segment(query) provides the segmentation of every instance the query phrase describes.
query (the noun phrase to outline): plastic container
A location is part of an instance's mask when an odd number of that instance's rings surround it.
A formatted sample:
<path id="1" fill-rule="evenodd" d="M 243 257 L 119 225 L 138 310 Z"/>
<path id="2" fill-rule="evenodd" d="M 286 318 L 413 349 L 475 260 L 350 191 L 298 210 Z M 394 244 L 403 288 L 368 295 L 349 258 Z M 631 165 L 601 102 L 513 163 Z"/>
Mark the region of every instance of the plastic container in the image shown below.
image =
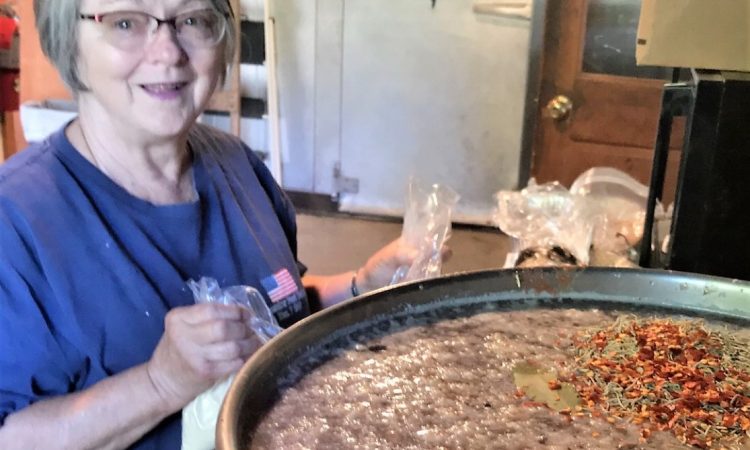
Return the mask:
<path id="1" fill-rule="evenodd" d="M 640 204 L 645 208 L 648 197 L 649 188 L 620 170 L 608 167 L 594 167 L 581 174 L 571 185 L 570 192 L 575 195 L 599 195 L 620 198 Z"/>
<path id="2" fill-rule="evenodd" d="M 595 167 L 583 173 L 576 179 L 571 187 L 571 194 L 586 198 L 592 218 L 595 222 L 595 230 L 592 244 L 596 250 L 623 252 L 637 244 L 643 235 L 643 227 L 645 220 L 645 212 L 648 196 L 648 187 L 642 184 L 622 171 L 607 167 Z"/>
<path id="3" fill-rule="evenodd" d="M 41 141 L 77 116 L 77 106 L 75 102 L 67 100 L 48 100 L 40 102 L 36 101 L 22 103 L 20 107 L 20 115 L 21 123 L 24 135 L 27 142 L 37 142 Z"/>

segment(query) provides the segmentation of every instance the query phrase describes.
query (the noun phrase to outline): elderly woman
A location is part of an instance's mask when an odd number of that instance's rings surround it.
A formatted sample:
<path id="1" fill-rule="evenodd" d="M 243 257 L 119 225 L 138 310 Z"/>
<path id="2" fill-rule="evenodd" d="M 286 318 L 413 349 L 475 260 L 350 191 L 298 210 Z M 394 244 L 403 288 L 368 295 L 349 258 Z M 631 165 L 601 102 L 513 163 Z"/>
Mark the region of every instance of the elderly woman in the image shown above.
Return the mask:
<path id="1" fill-rule="evenodd" d="M 410 262 L 410 253 L 394 242 L 377 253 L 358 271 L 327 277 L 304 276 L 296 257 L 296 229 L 293 209 L 264 166 L 240 140 L 195 123 L 225 71 L 236 37 L 229 0 L 34 0 L 42 47 L 76 96 L 80 116 L 62 129 L 0 166 L 0 448 L 108 448 L 179 449 L 181 430 L 179 411 L 196 396 L 227 375 L 237 370 L 257 347 L 246 324 L 247 312 L 237 306 L 195 305 L 185 280 L 211 276 L 224 285 L 249 285 L 259 288 L 282 326 L 288 326 L 314 310 L 344 300 L 354 293 L 386 285 L 397 266 Z M 275 280 L 292 278 L 293 289 L 271 292 Z M 315 304 L 307 300 L 306 292 L 315 292 Z"/>

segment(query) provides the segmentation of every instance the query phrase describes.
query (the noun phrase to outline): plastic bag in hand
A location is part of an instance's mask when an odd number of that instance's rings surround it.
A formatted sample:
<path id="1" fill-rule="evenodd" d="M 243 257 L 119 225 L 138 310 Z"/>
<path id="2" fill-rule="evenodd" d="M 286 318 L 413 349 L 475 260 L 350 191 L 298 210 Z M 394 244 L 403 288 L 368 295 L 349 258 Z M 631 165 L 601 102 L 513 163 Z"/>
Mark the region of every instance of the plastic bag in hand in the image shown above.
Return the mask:
<path id="1" fill-rule="evenodd" d="M 214 303 L 228 305 L 236 304 L 244 307 L 252 313 L 248 326 L 256 335 L 261 343 L 265 343 L 282 330 L 267 305 L 262 295 L 254 288 L 246 286 L 233 286 L 222 290 L 215 279 L 205 277 L 196 282 L 192 280 L 188 281 L 188 285 L 193 293 L 196 303 Z M 182 412 L 182 450 L 212 450 L 215 446 L 215 428 L 221 405 L 234 377 L 232 374 L 200 395 L 184 408 Z"/>
<path id="2" fill-rule="evenodd" d="M 257 289 L 247 286 L 232 286 L 222 290 L 215 279 L 208 277 L 203 277 L 197 282 L 189 280 L 188 285 L 193 293 L 196 304 L 205 303 L 214 303 L 228 305 L 236 304 L 244 307 L 252 313 L 252 317 L 249 326 L 255 333 L 262 343 L 266 342 L 282 330 L 267 305 L 262 295 Z"/>
<path id="3" fill-rule="evenodd" d="M 392 279 L 391 284 L 435 277 L 441 275 L 442 261 L 442 247 L 450 236 L 452 210 L 459 199 L 459 195 L 449 187 L 437 184 L 427 185 L 413 177 L 410 182 L 403 228 L 402 233 L 402 241 L 407 245 L 418 250 L 416 260 L 409 266 L 402 266 L 397 270 Z"/>

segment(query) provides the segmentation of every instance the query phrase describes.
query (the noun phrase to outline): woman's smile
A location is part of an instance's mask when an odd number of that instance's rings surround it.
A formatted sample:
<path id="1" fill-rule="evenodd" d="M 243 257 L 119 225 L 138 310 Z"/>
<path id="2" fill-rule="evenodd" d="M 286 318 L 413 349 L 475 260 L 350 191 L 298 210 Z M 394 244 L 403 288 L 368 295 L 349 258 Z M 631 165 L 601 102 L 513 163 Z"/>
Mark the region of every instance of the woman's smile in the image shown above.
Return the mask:
<path id="1" fill-rule="evenodd" d="M 172 100 L 181 97 L 186 87 L 190 84 L 187 82 L 174 82 L 172 83 L 156 83 L 140 84 L 139 87 L 150 96 L 159 100 Z"/>

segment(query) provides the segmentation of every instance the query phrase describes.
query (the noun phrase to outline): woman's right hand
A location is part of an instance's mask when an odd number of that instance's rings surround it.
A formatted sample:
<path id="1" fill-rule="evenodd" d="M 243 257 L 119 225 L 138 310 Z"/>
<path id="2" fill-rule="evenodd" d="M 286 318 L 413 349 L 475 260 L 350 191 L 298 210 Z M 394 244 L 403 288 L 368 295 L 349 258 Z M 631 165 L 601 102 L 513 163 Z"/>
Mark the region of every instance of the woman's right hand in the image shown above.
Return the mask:
<path id="1" fill-rule="evenodd" d="M 165 331 L 151 358 L 147 364 L 148 373 L 158 394 L 171 411 L 179 410 L 215 383 L 230 374 L 239 370 L 248 357 L 260 347 L 260 342 L 248 326 L 250 314 L 246 309 L 234 305 L 200 304 L 184 307 L 179 307 L 170 311 L 165 317 Z"/>

